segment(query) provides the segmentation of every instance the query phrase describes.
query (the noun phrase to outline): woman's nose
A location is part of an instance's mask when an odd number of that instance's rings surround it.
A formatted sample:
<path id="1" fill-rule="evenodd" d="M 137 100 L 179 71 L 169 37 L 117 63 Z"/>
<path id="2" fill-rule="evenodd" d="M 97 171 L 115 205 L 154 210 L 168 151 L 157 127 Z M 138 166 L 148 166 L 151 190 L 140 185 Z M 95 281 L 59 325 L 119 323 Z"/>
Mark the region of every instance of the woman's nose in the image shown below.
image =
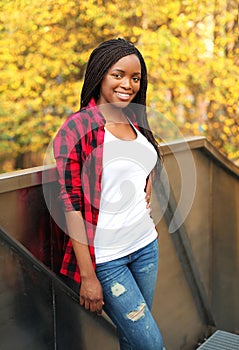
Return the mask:
<path id="1" fill-rule="evenodd" d="M 130 78 L 126 77 L 124 77 L 121 82 L 121 86 L 125 89 L 130 89 L 131 87 L 131 82 Z"/>

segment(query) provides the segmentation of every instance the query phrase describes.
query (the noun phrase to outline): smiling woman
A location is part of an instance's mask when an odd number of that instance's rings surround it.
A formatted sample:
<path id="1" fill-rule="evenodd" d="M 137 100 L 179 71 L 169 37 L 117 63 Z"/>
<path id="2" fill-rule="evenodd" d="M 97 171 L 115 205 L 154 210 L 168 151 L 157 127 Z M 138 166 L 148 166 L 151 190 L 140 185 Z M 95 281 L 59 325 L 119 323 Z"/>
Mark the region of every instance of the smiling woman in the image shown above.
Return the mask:
<path id="1" fill-rule="evenodd" d="M 123 140 L 130 140 L 135 138 L 135 133 L 130 125 L 124 112 L 123 113 L 123 108 L 127 107 L 137 94 L 140 88 L 141 67 L 140 62 L 137 56 L 132 54 L 122 58 L 108 70 L 103 79 L 101 85 L 99 98 L 97 103 L 106 120 L 106 128 L 115 136 Z"/>
<path id="2" fill-rule="evenodd" d="M 109 103 L 122 102 L 121 108 L 123 108 L 132 101 L 138 92 L 140 88 L 141 67 L 140 62 L 137 56 L 132 54 L 122 58 L 115 64 L 109 69 L 102 81 L 101 86 L 100 93 L 100 97 L 97 103 L 100 105 L 102 104 Z"/>
<path id="3" fill-rule="evenodd" d="M 60 129 L 54 141 L 54 152 L 59 175 L 60 193 L 64 207 L 67 226 L 66 239 L 66 248 L 60 273 L 74 280 L 79 291 L 79 301 L 83 308 L 100 315 L 103 309 L 117 326 L 121 350 L 163 350 L 163 343 L 161 333 L 152 315 L 151 310 L 158 269 L 158 235 L 151 217 L 149 205 L 152 179 L 159 178 L 151 176 L 160 168 L 160 156 L 156 142 L 149 127 L 146 112 L 147 71 L 143 57 L 135 46 L 122 39 L 112 40 L 100 44 L 91 54 L 87 67 L 81 97 L 81 110 L 70 116 Z"/>

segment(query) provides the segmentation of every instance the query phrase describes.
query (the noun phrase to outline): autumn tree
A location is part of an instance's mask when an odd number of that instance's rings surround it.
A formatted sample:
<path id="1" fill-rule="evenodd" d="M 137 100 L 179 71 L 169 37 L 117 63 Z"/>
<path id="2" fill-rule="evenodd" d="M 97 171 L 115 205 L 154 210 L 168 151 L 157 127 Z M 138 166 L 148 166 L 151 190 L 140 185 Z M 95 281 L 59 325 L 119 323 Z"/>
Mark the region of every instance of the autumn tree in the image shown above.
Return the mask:
<path id="1" fill-rule="evenodd" d="M 239 139 L 238 120 L 239 71 L 238 52 L 238 4 L 236 0 L 195 1 L 191 0 L 160 1 L 156 0 L 121 1 L 111 0 L 46 0 L 6 0 L 0 3 L 0 84 L 1 94 L 0 117 L 1 122 L 0 157 L 3 171 L 40 164 L 39 156 L 34 163 L 32 155 L 44 155 L 45 149 L 64 119 L 72 112 L 79 108 L 79 97 L 86 63 L 92 49 L 102 41 L 117 37 L 123 37 L 135 43 L 143 53 L 148 67 L 149 77 L 148 105 L 150 110 L 150 122 L 155 133 L 165 140 L 179 137 L 177 129 L 185 136 L 205 134 L 216 146 L 233 160 L 239 159 L 238 148 Z M 176 126 L 173 132 L 168 120 Z"/>
<path id="2" fill-rule="evenodd" d="M 239 72 L 238 55 L 239 51 L 238 30 L 238 2 L 231 0 L 227 2 L 223 0 L 213 2 L 205 0 L 199 1 L 174 1 L 169 3 L 155 2 L 154 12 L 161 14 L 151 18 L 147 15 L 147 24 L 144 36 L 143 48 L 149 62 L 151 81 L 150 100 L 154 108 L 161 113 L 153 114 L 152 121 L 154 130 L 167 139 L 170 132 L 171 124 L 167 123 L 167 119 L 176 124 L 183 135 L 205 135 L 218 149 L 227 154 L 229 158 L 235 161 L 239 158 L 239 107 L 238 103 L 239 87 Z M 175 138 L 174 128 L 172 132 L 171 138 Z M 147 14 L 151 10 L 148 2 L 148 9 Z M 160 123 L 164 123 L 161 130 Z"/>

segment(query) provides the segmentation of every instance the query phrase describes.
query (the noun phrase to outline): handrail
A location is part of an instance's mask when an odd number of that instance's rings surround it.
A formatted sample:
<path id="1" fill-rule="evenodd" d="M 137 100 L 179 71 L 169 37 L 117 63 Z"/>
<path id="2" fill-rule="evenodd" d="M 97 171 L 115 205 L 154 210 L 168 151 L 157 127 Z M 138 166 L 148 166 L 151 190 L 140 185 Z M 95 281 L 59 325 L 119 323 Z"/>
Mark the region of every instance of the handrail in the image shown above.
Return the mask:
<path id="1" fill-rule="evenodd" d="M 14 238 L 10 235 L 6 233 L 4 229 L 0 225 L 0 235 L 1 239 L 5 241 L 8 246 L 15 252 L 19 254 L 25 259 L 31 263 L 32 267 L 48 277 L 51 280 L 66 294 L 79 306 L 79 297 L 77 293 L 59 278 L 59 276 L 51 270 L 31 253 L 27 248 Z M 103 310 L 102 314 L 102 318 L 101 322 L 103 322 L 110 328 L 115 329 L 114 325 L 105 312 Z"/>
<path id="2" fill-rule="evenodd" d="M 5 241 L 8 246 L 9 247 L 16 252 L 29 261 L 34 268 L 46 275 L 61 287 L 69 297 L 77 303 L 79 303 L 78 297 L 76 293 L 76 292 L 69 287 L 53 272 L 45 265 L 39 260 L 26 248 L 18 241 L 8 234 L 5 231 L 1 226 L 0 228 L 0 235 L 1 239 Z"/>
<path id="3" fill-rule="evenodd" d="M 56 169 L 54 164 L 50 164 L 27 169 L 21 170 L 0 174 L 0 193 L 4 193 L 18 189 L 34 186 L 42 184 L 42 173 L 48 170 L 47 178 L 44 177 L 44 183 L 56 181 L 57 177 Z M 219 163 L 221 167 L 230 172 L 233 176 L 239 177 L 239 167 L 228 159 L 225 155 L 220 152 L 204 137 L 193 137 L 181 140 L 173 141 L 166 144 L 160 144 L 160 149 L 163 155 L 163 156 L 174 153 L 183 152 L 181 151 L 200 149 L 210 157 L 214 161 Z"/>
<path id="4" fill-rule="evenodd" d="M 177 152 L 184 151 L 189 147 L 191 150 L 196 149 L 200 149 L 204 152 L 211 158 L 215 161 L 219 163 L 225 169 L 231 172 L 235 176 L 239 177 L 239 167 L 218 150 L 204 137 L 192 137 L 190 138 L 186 138 L 182 140 L 178 140 L 171 142 L 167 144 L 160 144 L 160 148 L 163 155 L 167 155 L 173 152 Z"/>
<path id="5" fill-rule="evenodd" d="M 47 171 L 47 176 L 48 177 L 44 178 L 45 183 L 49 182 L 53 182 L 57 180 L 57 174 L 55 164 L 50 164 L 52 165 L 47 165 L 30 168 L 0 174 L 0 193 L 10 192 L 19 189 L 40 185 L 42 184 L 42 173 Z"/>

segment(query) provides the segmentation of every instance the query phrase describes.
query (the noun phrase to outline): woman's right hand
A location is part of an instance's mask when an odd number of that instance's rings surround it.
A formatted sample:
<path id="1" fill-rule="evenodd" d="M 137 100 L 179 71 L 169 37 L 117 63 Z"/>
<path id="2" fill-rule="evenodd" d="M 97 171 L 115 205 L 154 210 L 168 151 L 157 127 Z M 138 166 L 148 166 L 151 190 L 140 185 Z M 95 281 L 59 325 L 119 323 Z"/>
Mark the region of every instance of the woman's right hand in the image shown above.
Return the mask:
<path id="1" fill-rule="evenodd" d="M 90 311 L 95 312 L 99 315 L 101 315 L 104 302 L 103 301 L 103 293 L 101 285 L 96 275 L 92 264 L 92 260 L 89 252 L 88 241 L 85 230 L 85 225 L 84 220 L 80 211 L 70 211 L 65 213 L 66 220 L 68 231 L 76 258 L 80 273 L 81 277 L 80 296 L 80 303 L 85 309 Z"/>
<path id="2" fill-rule="evenodd" d="M 94 276 L 88 277 L 82 277 L 81 281 L 80 294 L 80 305 L 84 307 L 87 311 L 88 310 L 92 312 L 96 312 L 99 315 L 103 314 L 102 313 L 102 308 L 104 304 L 103 297 L 103 293 L 101 285 L 99 281 L 96 276 L 95 274 Z"/>

